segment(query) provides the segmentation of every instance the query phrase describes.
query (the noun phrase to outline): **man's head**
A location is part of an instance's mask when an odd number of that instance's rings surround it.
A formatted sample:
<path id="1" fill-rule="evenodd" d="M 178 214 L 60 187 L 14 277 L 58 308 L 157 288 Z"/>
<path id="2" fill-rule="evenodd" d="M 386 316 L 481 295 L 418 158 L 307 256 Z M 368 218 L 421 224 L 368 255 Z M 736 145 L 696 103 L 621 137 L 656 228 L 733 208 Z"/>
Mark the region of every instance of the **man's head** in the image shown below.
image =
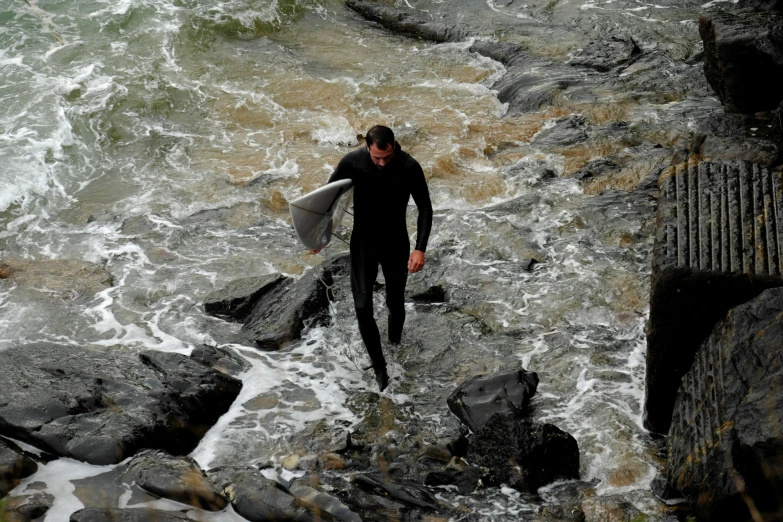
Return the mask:
<path id="1" fill-rule="evenodd" d="M 395 141 L 393 131 L 387 127 L 378 125 L 371 128 L 367 133 L 365 139 L 367 148 L 370 154 L 371 160 L 379 169 L 383 169 L 391 162 L 394 155 Z"/>

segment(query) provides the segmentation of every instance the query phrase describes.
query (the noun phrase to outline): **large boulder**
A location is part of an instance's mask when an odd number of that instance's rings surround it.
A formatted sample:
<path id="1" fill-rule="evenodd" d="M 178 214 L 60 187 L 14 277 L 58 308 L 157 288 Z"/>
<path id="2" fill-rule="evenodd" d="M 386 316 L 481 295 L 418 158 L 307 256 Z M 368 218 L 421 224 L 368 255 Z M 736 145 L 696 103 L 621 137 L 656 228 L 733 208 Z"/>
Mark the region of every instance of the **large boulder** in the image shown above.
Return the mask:
<path id="1" fill-rule="evenodd" d="M 576 440 L 569 434 L 550 424 L 543 424 L 517 417 L 511 414 L 496 414 L 480 429 L 471 437 L 467 458 L 469 463 L 488 469 L 484 479 L 485 484 L 492 485 L 506 484 L 520 491 L 534 493 L 540 487 L 558 480 L 579 479 L 579 452 Z"/>
<path id="2" fill-rule="evenodd" d="M 177 501 L 186 504 L 208 511 L 218 511 L 224 509 L 228 503 L 222 493 L 205 474 L 194 460 L 185 456 L 174 457 L 161 450 L 146 450 L 138 454 L 128 463 L 124 467 L 123 474 L 125 478 L 130 478 L 126 482 L 135 484 L 144 490 L 156 496 Z"/>
<path id="3" fill-rule="evenodd" d="M 230 375 L 238 375 L 251 368 L 252 366 L 249 362 L 240 355 L 229 349 L 221 348 L 214 346 L 203 345 L 195 348 L 191 353 L 191 358 L 199 361 L 217 370 Z"/>
<path id="4" fill-rule="evenodd" d="M 274 286 L 259 299 L 245 320 L 242 331 L 248 334 L 258 347 L 265 350 L 278 350 L 299 337 L 306 325 L 326 320 L 328 316 L 328 306 L 331 286 L 339 279 L 347 279 L 349 272 L 349 256 L 341 255 L 328 260 L 321 265 L 312 269 L 295 282 L 285 280 Z"/>
<path id="5" fill-rule="evenodd" d="M 38 468 L 37 463 L 27 456 L 19 446 L 6 439 L 0 438 L 0 498 L 4 497 L 7 493 L 17 486 L 22 479 L 35 473 Z"/>
<path id="6" fill-rule="evenodd" d="M 53 505 L 55 500 L 54 496 L 48 493 L 42 492 L 36 492 L 32 494 L 9 497 L 0 502 L 0 519 L 4 522 L 25 522 L 40 521 L 44 520 L 44 516 Z"/>
<path id="7" fill-rule="evenodd" d="M 668 433 L 675 397 L 682 377 L 689 369 L 695 353 L 716 324 L 730 308 L 747 301 L 768 288 L 783 285 L 781 262 L 783 254 L 783 227 L 776 221 L 783 213 L 783 201 L 779 196 L 783 187 L 783 173 L 745 162 L 712 163 L 693 161 L 664 170 L 659 180 L 660 189 L 652 270 L 650 309 L 647 337 L 644 426 L 651 431 L 662 434 Z"/>
<path id="8" fill-rule="evenodd" d="M 231 281 L 227 287 L 209 294 L 204 300 L 204 308 L 206 312 L 213 315 L 226 317 L 238 321 L 243 321 L 252 310 L 257 301 L 270 291 L 280 284 L 289 284 L 293 280 L 280 274 L 270 274 L 258 277 L 243 278 Z"/>
<path id="9" fill-rule="evenodd" d="M 674 410 L 674 416 L 669 434 L 668 477 L 670 485 L 683 492 L 701 521 L 749 521 L 754 520 L 780 520 L 783 516 L 783 433 L 780 420 L 783 404 L 783 288 L 767 290 L 752 301 L 732 309 L 716 327 L 698 352 L 692 367 L 682 380 Z"/>
<path id="10" fill-rule="evenodd" d="M 704 74 L 728 112 L 751 113 L 775 109 L 783 98 L 783 90 L 780 86 L 783 82 L 783 13 L 772 10 L 761 11 L 741 9 L 734 13 L 720 12 L 699 18 L 699 31 L 704 43 Z"/>
<path id="11" fill-rule="evenodd" d="M 0 380 L 3 384 L 3 395 L 0 401 L 0 433 L 21 440 L 54 454 L 101 465 L 118 463 L 143 448 L 159 448 L 177 455 L 186 454 L 193 450 L 203 435 L 229 407 L 241 389 L 241 382 L 184 355 L 151 351 L 134 356 L 107 349 L 77 348 L 73 346 L 42 343 L 16 347 L 0 352 Z"/>
<path id="12" fill-rule="evenodd" d="M 447 399 L 449 410 L 475 433 L 497 413 L 511 413 L 515 415 L 521 415 L 525 413 L 530 400 L 536 391 L 539 380 L 536 373 L 523 370 L 518 370 L 489 376 L 481 375 L 472 377 L 459 386 Z"/>

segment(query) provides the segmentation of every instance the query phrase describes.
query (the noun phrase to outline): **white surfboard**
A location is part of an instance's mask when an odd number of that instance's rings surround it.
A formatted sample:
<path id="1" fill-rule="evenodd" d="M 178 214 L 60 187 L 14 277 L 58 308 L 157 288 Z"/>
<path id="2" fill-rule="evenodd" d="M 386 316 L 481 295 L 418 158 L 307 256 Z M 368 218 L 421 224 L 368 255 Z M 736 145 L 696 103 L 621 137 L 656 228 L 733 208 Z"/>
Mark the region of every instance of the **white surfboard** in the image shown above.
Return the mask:
<path id="1" fill-rule="evenodd" d="M 350 180 L 340 180 L 326 185 L 290 202 L 289 208 L 295 230 L 299 239 L 308 250 L 314 250 L 325 247 L 330 241 L 334 230 L 342 217 L 342 212 L 349 199 L 349 195 L 354 183 Z"/>

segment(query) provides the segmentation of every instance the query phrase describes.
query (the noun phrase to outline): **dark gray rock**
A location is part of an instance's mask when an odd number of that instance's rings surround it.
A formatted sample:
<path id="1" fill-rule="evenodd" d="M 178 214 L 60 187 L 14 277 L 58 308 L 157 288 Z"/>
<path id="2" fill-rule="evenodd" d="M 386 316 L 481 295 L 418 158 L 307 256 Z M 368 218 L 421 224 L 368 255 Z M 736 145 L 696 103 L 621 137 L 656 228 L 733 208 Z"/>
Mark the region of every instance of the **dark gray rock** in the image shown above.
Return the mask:
<path id="1" fill-rule="evenodd" d="M 606 72 L 617 67 L 629 65 L 635 61 L 642 55 L 642 51 L 632 38 L 610 37 L 608 40 L 591 42 L 584 47 L 574 58 L 569 65 L 588 67 L 601 72 Z"/>
<path id="2" fill-rule="evenodd" d="M 520 491 L 534 493 L 540 487 L 558 480 L 579 479 L 579 452 L 576 440 L 569 434 L 550 424 L 543 424 L 519 418 L 511 414 L 496 414 L 480 429 L 471 437 L 467 458 L 470 463 L 488 470 L 483 479 L 485 484 L 492 485 L 507 484 Z"/>
<path id="3" fill-rule="evenodd" d="M 410 299 L 415 302 L 430 303 L 442 303 L 446 301 L 446 293 L 443 287 L 439 285 L 435 285 L 430 287 L 423 291 L 410 295 Z"/>
<path id="4" fill-rule="evenodd" d="M 773 11 L 740 10 L 735 13 L 721 12 L 699 18 L 699 30 L 705 48 L 704 72 L 707 79 L 728 112 L 751 113 L 775 109 L 783 98 L 783 89 L 779 88 L 783 80 L 783 14 Z"/>
<path id="5" fill-rule="evenodd" d="M 453 470 L 449 469 L 441 471 L 436 471 L 428 473 L 425 479 L 425 485 L 430 486 L 436 486 L 455 485 L 461 494 L 467 495 L 475 491 L 482 476 L 481 470 L 474 467 L 468 467 L 463 470 Z"/>
<path id="6" fill-rule="evenodd" d="M 278 350 L 299 337 L 305 325 L 325 321 L 328 317 L 328 304 L 330 297 L 329 288 L 340 278 L 347 278 L 349 273 L 349 257 L 344 254 L 327 260 L 321 265 L 310 270 L 294 283 L 286 281 L 276 285 L 259 299 L 245 321 L 242 331 L 248 334 L 259 348 L 266 350 Z"/>
<path id="7" fill-rule="evenodd" d="M 488 376 L 480 375 L 472 377 L 462 384 L 448 397 L 447 402 L 450 411 L 475 433 L 495 414 L 508 412 L 518 416 L 525 413 L 530 400 L 536 391 L 539 380 L 536 373 L 522 370 Z"/>
<path id="8" fill-rule="evenodd" d="M 352 480 L 352 483 L 367 492 L 384 497 L 389 498 L 404 505 L 414 508 L 426 511 L 435 512 L 443 511 L 443 508 L 431 493 L 421 486 L 409 481 L 394 481 L 384 476 L 371 474 L 356 475 Z"/>
<path id="9" fill-rule="evenodd" d="M 3 384 L 3 396 L 0 400 L 0 432 L 60 456 L 65 456 L 95 464 L 112 464 L 127 458 L 142 448 L 161 448 L 173 454 L 186 454 L 194 448 L 203 435 L 229 407 L 241 389 L 241 382 L 188 357 L 178 354 L 149 351 L 135 357 L 113 351 L 48 344 L 34 344 L 9 349 L 0 353 L 0 380 Z"/>
<path id="10" fill-rule="evenodd" d="M 4 497 L 7 493 L 16 487 L 22 479 L 35 473 L 38 468 L 37 463 L 24 453 L 24 452 L 18 445 L 6 439 L 0 438 L 0 498 Z"/>
<path id="11" fill-rule="evenodd" d="M 296 497 L 300 504 L 304 506 L 314 514 L 316 520 L 331 520 L 343 522 L 362 522 L 361 517 L 349 509 L 348 507 L 335 497 L 311 486 L 318 483 L 318 476 L 306 476 L 302 478 L 294 480 L 289 489 L 292 494 Z"/>
<path id="12" fill-rule="evenodd" d="M 760 11 L 776 11 L 783 12 L 783 0 L 739 0 L 737 7 L 744 9 L 750 9 Z"/>
<path id="13" fill-rule="evenodd" d="M 560 148 L 580 143 L 587 140 L 587 123 L 584 117 L 580 115 L 572 115 L 558 119 L 552 127 L 541 131 L 534 137 L 533 142 L 536 146 L 547 148 Z"/>
<path id="14" fill-rule="evenodd" d="M 286 522 L 310 522 L 316 520 L 314 516 L 291 492 L 288 488 L 277 482 L 266 478 L 256 468 L 240 468 L 225 467 L 212 469 L 207 472 L 210 479 L 222 489 L 231 502 L 236 512 L 241 516 L 253 522 L 265 522 L 269 521 Z"/>
<path id="15" fill-rule="evenodd" d="M 187 515 L 182 513 L 141 508 L 125 509 L 102 509 L 88 508 L 77 511 L 70 516 L 70 522 L 167 522 L 190 521 L 191 519 Z"/>
<path id="16" fill-rule="evenodd" d="M 31 495 L 16 496 L 5 499 L 0 507 L 0 519 L 4 522 L 30 522 L 36 520 L 43 520 L 44 516 L 52 506 L 55 500 L 53 495 L 47 493 L 37 492 Z"/>
<path id="17" fill-rule="evenodd" d="M 466 33 L 452 25 L 434 20 L 421 11 L 405 11 L 384 5 L 357 0 L 347 0 L 345 5 L 367 19 L 378 23 L 387 29 L 396 33 L 410 37 L 423 39 L 440 43 L 452 41 L 460 41 L 466 38 Z"/>
<path id="18" fill-rule="evenodd" d="M 558 505 L 548 505 L 546 506 L 541 506 L 538 510 L 538 514 L 542 521 L 543 522 L 586 522 L 586 517 L 584 512 L 579 506 L 575 505 L 562 506 Z"/>
<path id="19" fill-rule="evenodd" d="M 688 371 L 694 355 L 715 324 L 729 309 L 754 297 L 767 288 L 783 285 L 781 266 L 783 239 L 777 217 L 783 214 L 783 202 L 777 195 L 783 186 L 782 173 L 744 162 L 714 163 L 695 161 L 669 168 L 661 175 L 652 274 L 645 388 L 646 392 L 644 420 L 646 429 L 663 435 L 668 432 L 675 398 L 681 377 Z"/>
<path id="20" fill-rule="evenodd" d="M 207 313 L 214 315 L 227 317 L 237 321 L 243 321 L 251 311 L 258 300 L 275 287 L 287 281 L 290 285 L 291 279 L 280 274 L 270 274 L 265 276 L 238 279 L 233 281 L 225 288 L 210 294 L 204 298 L 204 308 Z"/>
<path id="21" fill-rule="evenodd" d="M 780 135 L 780 120 L 773 114 L 760 118 L 753 116 L 732 113 L 710 115 L 701 122 L 692 141 L 689 152 L 714 162 L 719 161 L 747 161 L 768 167 L 776 166 L 783 158 L 783 142 Z"/>
<path id="22" fill-rule="evenodd" d="M 126 482 L 133 482 L 146 491 L 156 496 L 177 501 L 186 504 L 208 511 L 218 511 L 224 509 L 228 503 L 222 492 L 206 476 L 195 461 L 188 457 L 174 457 L 161 450 L 146 450 L 138 454 L 126 465 L 125 476 L 132 478 Z"/>
<path id="23" fill-rule="evenodd" d="M 602 158 L 600 159 L 591 161 L 586 166 L 570 175 L 569 176 L 581 181 L 598 177 L 605 174 L 619 170 L 621 167 L 609 159 Z"/>
<path id="24" fill-rule="evenodd" d="M 699 349 L 692 367 L 684 377 L 677 396 L 669 437 L 668 476 L 670 485 L 682 491 L 700 520 L 709 521 L 730 520 L 740 522 L 755 520 L 780 520 L 783 515 L 783 435 L 781 431 L 780 414 L 783 410 L 783 351 L 780 346 L 783 335 L 783 288 L 768 289 L 751 301 L 732 309 L 714 329 L 710 337 Z"/>
<path id="25" fill-rule="evenodd" d="M 203 345 L 194 349 L 191 354 L 191 358 L 199 361 L 214 369 L 230 375 L 237 375 L 253 367 L 247 360 L 233 351 L 213 346 Z"/>

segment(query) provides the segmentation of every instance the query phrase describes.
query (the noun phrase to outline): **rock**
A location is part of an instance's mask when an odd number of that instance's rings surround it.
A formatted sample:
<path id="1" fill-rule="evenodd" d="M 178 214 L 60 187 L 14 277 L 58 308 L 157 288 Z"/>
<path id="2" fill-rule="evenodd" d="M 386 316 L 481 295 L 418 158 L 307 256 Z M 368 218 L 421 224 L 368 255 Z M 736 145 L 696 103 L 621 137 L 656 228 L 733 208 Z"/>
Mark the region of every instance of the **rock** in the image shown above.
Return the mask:
<path id="1" fill-rule="evenodd" d="M 583 181 L 601 176 L 610 172 L 618 171 L 621 167 L 609 159 L 602 158 L 596 160 L 590 161 L 586 166 L 570 175 L 568 176 L 578 180 Z"/>
<path id="2" fill-rule="evenodd" d="M 450 411 L 475 433 L 496 413 L 510 412 L 516 415 L 523 415 L 530 401 L 535 392 L 539 381 L 536 373 L 522 370 L 488 376 L 480 375 L 472 377 L 463 383 L 448 397 L 447 402 Z"/>
<path id="3" fill-rule="evenodd" d="M 538 509 L 538 514 L 541 518 L 542 522 L 546 522 L 550 521 L 555 522 L 585 522 L 586 518 L 585 514 L 579 506 L 573 505 L 568 506 L 550 505 L 542 506 Z"/>
<path id="4" fill-rule="evenodd" d="M 430 287 L 423 291 L 410 295 L 409 299 L 415 302 L 430 303 L 442 303 L 446 301 L 446 294 L 444 288 L 440 285 L 436 285 Z"/>
<path id="5" fill-rule="evenodd" d="M 70 522 L 169 522 L 188 521 L 193 520 L 183 513 L 142 508 L 122 509 L 102 509 L 88 508 L 77 511 L 70 516 Z"/>
<path id="6" fill-rule="evenodd" d="M 339 455 L 335 453 L 327 453 L 319 457 L 319 465 L 322 469 L 327 470 L 340 470 L 345 468 L 345 460 Z"/>
<path id="7" fill-rule="evenodd" d="M 428 473 L 425 479 L 425 485 L 430 486 L 436 486 L 455 485 L 461 494 L 467 495 L 475 491 L 482 476 L 481 470 L 474 467 L 467 467 L 466 469 L 457 471 L 455 470 L 449 470 L 437 471 Z"/>
<path id="8" fill-rule="evenodd" d="M 300 459 L 300 455 L 292 454 L 287 457 L 283 460 L 281 464 L 284 469 L 291 471 L 297 469 Z"/>
<path id="9" fill-rule="evenodd" d="M 284 281 L 276 285 L 259 299 L 245 321 L 241 331 L 248 333 L 258 347 L 265 350 L 278 350 L 299 337 L 306 323 L 325 321 L 328 316 L 329 287 L 339 278 L 347 277 L 349 273 L 349 256 L 341 255 L 327 260 L 321 265 L 312 269 L 295 282 Z"/>
<path id="10" fill-rule="evenodd" d="M 752 113 L 776 108 L 783 98 L 783 89 L 779 88 L 783 80 L 783 14 L 773 11 L 740 10 L 736 13 L 720 12 L 699 19 L 699 31 L 703 41 L 705 53 L 704 72 L 707 79 L 728 112 Z"/>
<path id="11" fill-rule="evenodd" d="M 783 201 L 777 196 L 783 188 L 782 173 L 744 162 L 716 163 L 691 161 L 668 169 L 661 176 L 651 283 L 650 314 L 647 332 L 646 390 L 644 424 L 651 432 L 664 434 L 668 432 L 675 397 L 681 378 L 689 368 L 694 354 L 716 323 L 729 309 L 754 297 L 766 288 L 783 285 L 780 262 L 783 251 L 777 216 L 783 215 Z"/>
<path id="12" fill-rule="evenodd" d="M 783 0 L 738 0 L 737 7 L 741 9 L 748 9 L 760 11 L 770 11 L 768 10 L 783 12 Z"/>
<path id="13" fill-rule="evenodd" d="M 55 499 L 52 494 L 38 492 L 31 495 L 16 496 L 5 499 L 0 503 L 0 519 L 4 522 L 30 522 L 36 520 L 43 520 L 44 516 L 52 506 Z"/>
<path id="14" fill-rule="evenodd" d="M 316 469 L 318 465 L 318 457 L 315 455 L 305 455 L 299 459 L 298 463 L 296 468 L 302 470 L 308 471 L 312 471 Z"/>
<path id="15" fill-rule="evenodd" d="M 367 492 L 394 500 L 408 506 L 427 511 L 436 512 L 442 511 L 443 509 L 433 495 L 425 489 L 410 481 L 394 481 L 380 475 L 366 474 L 357 475 L 352 479 L 352 483 Z"/>
<path id="16" fill-rule="evenodd" d="M 194 349 L 190 357 L 207 365 L 218 371 L 231 375 L 238 375 L 251 368 L 252 366 L 248 361 L 234 351 L 213 346 L 203 345 Z"/>
<path id="17" fill-rule="evenodd" d="M 418 459 L 420 461 L 449 462 L 452 457 L 450 450 L 444 446 L 434 445 L 427 445 L 421 453 Z"/>
<path id="18" fill-rule="evenodd" d="M 280 274 L 271 274 L 258 277 L 243 278 L 231 281 L 226 288 L 212 293 L 204 298 L 204 308 L 207 313 L 218 316 L 224 316 L 237 321 L 243 321 L 252 310 L 257 301 L 274 288 L 281 284 L 289 284 L 293 280 Z"/>
<path id="19" fill-rule="evenodd" d="M 746 161 L 766 167 L 771 167 L 779 163 L 783 154 L 783 145 L 779 136 L 779 120 L 773 116 L 762 118 L 738 114 L 715 114 L 707 117 L 699 125 L 688 152 L 699 156 L 712 162 Z"/>
<path id="20" fill-rule="evenodd" d="M 5 258 L 0 261 L 0 279 L 7 279 L 21 286 L 37 289 L 45 289 L 48 294 L 67 300 L 90 298 L 96 293 L 113 286 L 113 279 L 110 273 L 99 265 L 83 261 L 67 260 L 31 260 L 15 258 Z"/>
<path id="21" fill-rule="evenodd" d="M 579 66 L 588 67 L 601 72 L 606 72 L 621 66 L 627 66 L 633 63 L 642 55 L 642 51 L 632 38 L 611 37 L 607 40 L 590 42 L 568 63 L 573 66 Z"/>
<path id="22" fill-rule="evenodd" d="M 470 464 L 489 469 L 485 484 L 496 485 L 505 483 L 523 492 L 535 493 L 538 488 L 556 480 L 579 479 L 579 451 L 575 439 L 569 434 L 550 424 L 542 424 L 528 420 L 520 419 L 509 413 L 494 415 L 470 440 L 467 459 Z"/>
<path id="23" fill-rule="evenodd" d="M 546 148 L 555 148 L 560 149 L 564 147 L 577 144 L 587 140 L 587 123 L 585 118 L 580 115 L 572 115 L 558 119 L 555 123 L 553 127 L 544 129 L 535 135 L 532 143 L 539 147 Z"/>
<path id="24" fill-rule="evenodd" d="M 188 457 L 174 457 L 161 450 L 146 450 L 135 456 L 126 466 L 125 476 L 133 478 L 128 483 L 133 482 L 146 491 L 159 497 L 173 500 L 208 511 L 219 511 L 225 508 L 228 503 L 222 493 L 206 476 L 195 461 Z"/>
<path id="25" fill-rule="evenodd" d="M 0 405 L 0 432 L 55 454 L 102 465 L 120 462 L 142 448 L 160 448 L 174 454 L 186 454 L 193 450 L 203 435 L 229 407 L 241 389 L 241 382 L 181 354 L 147 351 L 136 357 L 111 351 L 41 343 L 11 348 L 0 353 L 0 380 L 3 384 L 3 399 Z"/>
<path id="26" fill-rule="evenodd" d="M 14 443 L 6 439 L 0 438 L 0 498 L 3 497 L 20 483 L 22 479 L 33 474 L 37 471 L 38 467 L 35 461 L 28 457 L 20 447 Z"/>
<path id="27" fill-rule="evenodd" d="M 707 341 L 700 347 L 692 367 L 683 379 L 676 401 L 669 437 L 668 478 L 671 486 L 682 491 L 699 519 L 706 521 L 730 520 L 739 522 L 755 520 L 779 520 L 783 511 L 783 433 L 780 428 L 780 413 L 783 409 L 783 352 L 779 349 L 783 335 L 783 288 L 768 289 L 749 302 L 733 308 L 715 328 Z M 749 512 L 748 505 L 754 506 L 754 513 Z"/>
<path id="28" fill-rule="evenodd" d="M 419 11 L 405 11 L 391 7 L 358 0 L 347 0 L 345 5 L 367 19 L 378 23 L 385 28 L 398 34 L 414 38 L 419 38 L 440 43 L 452 41 L 463 41 L 467 35 L 460 30 L 450 25 L 434 21 Z"/>
<path id="29" fill-rule="evenodd" d="M 313 514 L 301 504 L 288 488 L 277 482 L 266 478 L 257 470 L 253 468 L 236 468 L 224 467 L 208 471 L 208 476 L 222 489 L 231 502 L 237 514 L 253 522 L 264 522 L 273 520 L 280 522 L 309 522 L 315 520 Z"/>
<path id="30" fill-rule="evenodd" d="M 302 478 L 294 480 L 290 488 L 291 493 L 296 497 L 300 504 L 308 508 L 314 515 L 316 520 L 330 520 L 346 522 L 362 522 L 361 518 L 335 497 L 311 487 L 313 483 L 317 483 L 317 477 L 310 477 L 306 476 Z"/>

